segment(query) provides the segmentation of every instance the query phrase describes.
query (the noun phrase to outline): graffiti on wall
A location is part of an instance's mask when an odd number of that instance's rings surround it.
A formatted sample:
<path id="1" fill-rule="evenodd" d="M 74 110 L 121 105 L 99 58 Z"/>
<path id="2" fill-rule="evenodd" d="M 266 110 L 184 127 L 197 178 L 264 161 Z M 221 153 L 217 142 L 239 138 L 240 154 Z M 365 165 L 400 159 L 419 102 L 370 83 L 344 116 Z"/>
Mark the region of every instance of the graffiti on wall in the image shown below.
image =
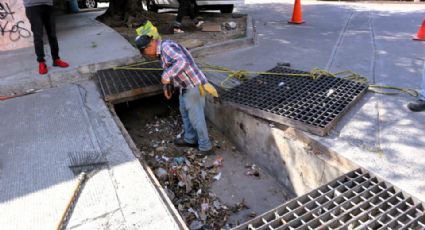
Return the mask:
<path id="1" fill-rule="evenodd" d="M 20 48 L 29 46 L 32 42 L 30 41 L 31 35 L 30 27 L 25 14 L 25 9 L 23 5 L 22 1 L 14 0 L 0 2 L 0 51 L 13 49 L 16 48 Z M 29 40 L 27 41 L 21 41 L 23 40 Z M 17 44 L 11 44 L 13 43 L 19 43 Z"/>
<path id="2" fill-rule="evenodd" d="M 4 36 L 8 34 L 10 41 L 15 42 L 22 38 L 27 38 L 31 36 L 31 34 L 29 30 L 24 27 L 25 26 L 25 22 L 23 20 L 15 21 L 14 14 L 16 13 L 12 11 L 8 3 L 7 2 L 5 3 L 0 3 L 0 32 L 1 36 Z M 12 18 L 12 22 L 10 21 L 4 20 L 8 17 Z"/>

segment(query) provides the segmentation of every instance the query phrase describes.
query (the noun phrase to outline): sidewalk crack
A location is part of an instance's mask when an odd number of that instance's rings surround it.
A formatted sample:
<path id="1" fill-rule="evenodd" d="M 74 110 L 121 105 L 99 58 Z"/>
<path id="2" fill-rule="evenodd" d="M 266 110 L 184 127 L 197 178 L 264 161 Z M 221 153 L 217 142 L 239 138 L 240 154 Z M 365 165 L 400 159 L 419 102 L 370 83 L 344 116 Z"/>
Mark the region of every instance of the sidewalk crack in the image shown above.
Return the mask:
<path id="1" fill-rule="evenodd" d="M 97 220 L 106 218 L 108 220 L 107 222 L 109 223 L 109 218 L 107 217 L 111 216 L 120 210 L 120 208 L 118 208 L 111 211 L 107 212 L 103 214 L 92 218 L 88 218 L 80 221 L 79 223 L 69 227 L 71 228 L 69 229 L 75 229 L 85 225 L 86 224 Z"/>

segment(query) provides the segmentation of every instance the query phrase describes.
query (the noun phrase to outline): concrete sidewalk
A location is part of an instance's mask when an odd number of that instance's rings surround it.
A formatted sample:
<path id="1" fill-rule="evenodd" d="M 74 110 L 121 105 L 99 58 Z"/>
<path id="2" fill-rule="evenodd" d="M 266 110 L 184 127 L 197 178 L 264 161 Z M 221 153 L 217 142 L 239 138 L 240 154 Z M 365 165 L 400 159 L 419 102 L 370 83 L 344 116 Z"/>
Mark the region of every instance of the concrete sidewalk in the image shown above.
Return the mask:
<path id="1" fill-rule="evenodd" d="M 118 65 L 122 65 L 131 63 L 140 58 L 140 52 L 129 44 L 122 36 L 107 26 L 95 20 L 95 17 L 103 13 L 103 11 L 96 11 L 70 15 L 61 15 L 57 17 L 57 33 L 60 49 L 60 57 L 64 60 L 70 62 L 70 67 L 63 69 L 52 66 L 52 61 L 50 55 L 50 48 L 48 44 L 45 44 L 46 61 L 49 71 L 48 75 L 38 75 L 38 65 L 33 47 L 1 53 L 0 58 L 0 95 L 5 95 L 11 93 L 21 93 L 29 89 L 36 89 L 47 88 L 88 79 L 90 74 L 95 72 L 100 69 L 103 69 Z M 47 38 L 45 38 L 45 43 L 47 42 Z"/>
<path id="2" fill-rule="evenodd" d="M 250 1 L 241 11 L 246 12 L 254 18 L 257 31 L 258 46 L 207 58 L 208 63 L 226 66 L 232 69 L 243 69 L 255 71 L 264 71 L 276 66 L 276 62 L 291 62 L 292 68 L 308 71 L 315 67 L 326 69 L 332 72 L 352 70 L 368 77 L 371 84 L 385 85 L 418 89 L 420 85 L 421 76 L 425 55 L 425 42 L 412 41 L 423 19 L 424 4 L 388 4 L 303 2 L 303 18 L 307 23 L 300 25 L 292 25 L 287 23 L 292 14 L 293 1 L 263 1 Z M 390 96 L 368 93 L 340 122 L 329 136 L 323 138 L 305 133 L 310 139 L 317 141 L 339 155 L 367 169 L 422 200 L 425 201 L 425 113 L 412 113 L 406 108 L 406 104 L 415 99 L 405 95 Z"/>
<path id="3" fill-rule="evenodd" d="M 69 167 L 70 161 L 67 153 L 93 154 L 93 152 L 105 153 L 108 165 L 89 178 L 81 193 L 67 227 L 69 229 L 180 229 L 167 202 L 162 198 L 156 187 L 133 153 L 100 96 L 94 82 L 84 82 L 79 85 L 73 85 L 50 89 L 40 93 L 0 102 L 1 129 L 0 138 L 0 223 L 1 229 L 55 229 L 78 182 Z"/>

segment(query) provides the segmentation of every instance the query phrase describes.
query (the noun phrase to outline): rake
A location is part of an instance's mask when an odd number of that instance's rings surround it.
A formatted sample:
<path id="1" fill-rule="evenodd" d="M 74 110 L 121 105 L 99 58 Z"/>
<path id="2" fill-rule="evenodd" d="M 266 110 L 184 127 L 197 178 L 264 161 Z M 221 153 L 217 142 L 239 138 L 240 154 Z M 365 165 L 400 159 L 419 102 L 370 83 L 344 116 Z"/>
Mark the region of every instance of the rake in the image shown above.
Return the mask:
<path id="1" fill-rule="evenodd" d="M 74 207 L 83 188 L 89 177 L 93 176 L 100 168 L 107 165 L 107 161 L 105 156 L 102 152 L 96 151 L 86 151 L 84 152 L 69 152 L 68 155 L 69 163 L 69 167 L 73 173 L 77 176 L 77 182 L 74 188 L 72 195 L 69 200 L 67 204 L 66 208 L 62 214 L 60 221 L 57 225 L 56 229 L 61 230 L 65 228 Z"/>

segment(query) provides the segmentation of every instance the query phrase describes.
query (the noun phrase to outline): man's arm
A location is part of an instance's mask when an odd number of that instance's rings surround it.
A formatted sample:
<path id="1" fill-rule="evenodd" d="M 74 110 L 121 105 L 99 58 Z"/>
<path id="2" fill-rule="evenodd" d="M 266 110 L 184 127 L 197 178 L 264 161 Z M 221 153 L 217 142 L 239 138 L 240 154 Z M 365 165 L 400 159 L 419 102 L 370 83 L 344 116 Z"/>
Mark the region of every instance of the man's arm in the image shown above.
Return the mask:
<path id="1" fill-rule="evenodd" d="M 165 55 L 166 59 L 167 60 L 171 60 L 171 65 L 165 69 L 164 70 L 162 74 L 161 82 L 164 84 L 169 84 L 171 81 L 171 79 L 181 73 L 188 65 L 183 53 L 181 50 L 181 48 L 175 45 L 171 45 L 169 46 L 163 47 L 162 55 Z"/>

